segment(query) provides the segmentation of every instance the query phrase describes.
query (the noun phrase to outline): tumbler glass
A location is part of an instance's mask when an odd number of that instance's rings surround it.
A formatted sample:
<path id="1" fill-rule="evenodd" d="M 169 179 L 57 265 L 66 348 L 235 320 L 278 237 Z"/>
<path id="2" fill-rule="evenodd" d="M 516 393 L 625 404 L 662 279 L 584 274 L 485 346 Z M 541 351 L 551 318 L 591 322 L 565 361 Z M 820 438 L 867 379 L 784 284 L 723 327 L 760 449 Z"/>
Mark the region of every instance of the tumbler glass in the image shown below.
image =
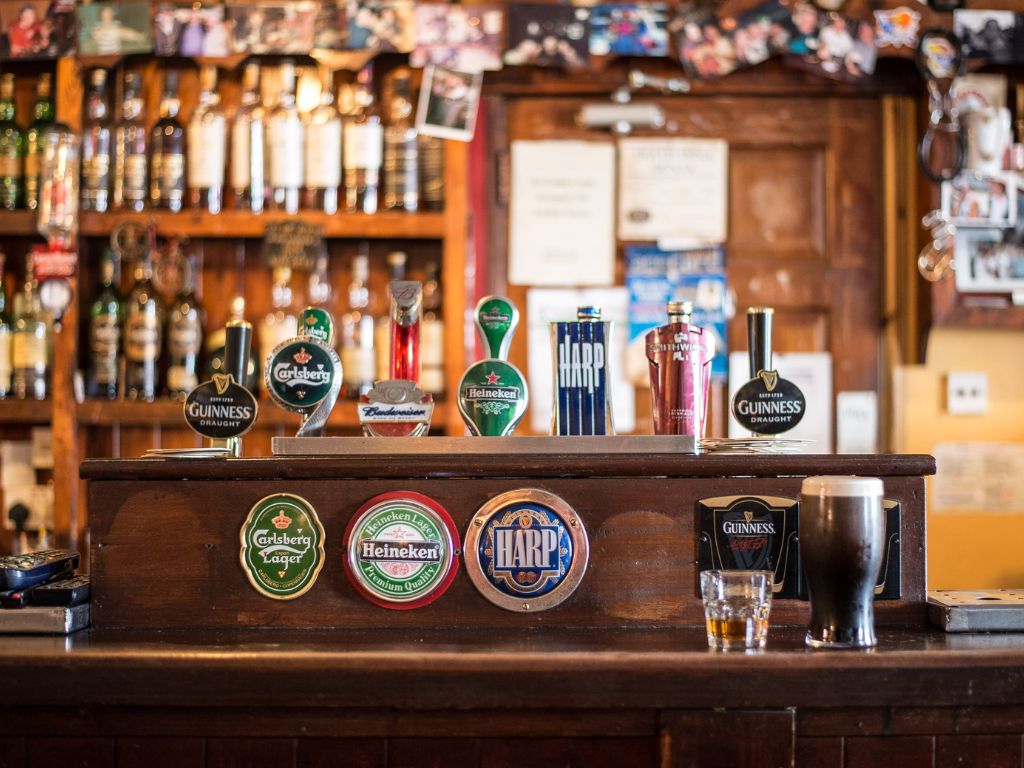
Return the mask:
<path id="1" fill-rule="evenodd" d="M 763 649 L 766 644 L 772 593 L 773 575 L 771 571 L 721 570 L 710 570 L 700 572 L 701 588 L 706 620 L 708 643 L 711 648 L 721 650 L 750 650 Z"/>

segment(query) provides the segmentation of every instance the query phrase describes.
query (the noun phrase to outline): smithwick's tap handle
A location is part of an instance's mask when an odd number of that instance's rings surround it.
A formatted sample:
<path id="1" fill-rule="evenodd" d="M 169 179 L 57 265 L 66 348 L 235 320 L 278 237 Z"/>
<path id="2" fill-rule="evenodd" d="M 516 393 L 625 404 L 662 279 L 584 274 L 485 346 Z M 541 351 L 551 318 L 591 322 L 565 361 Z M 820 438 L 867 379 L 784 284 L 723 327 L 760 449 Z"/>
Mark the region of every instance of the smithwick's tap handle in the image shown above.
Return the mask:
<path id="1" fill-rule="evenodd" d="M 224 371 L 232 376 L 236 382 L 244 386 L 250 357 L 252 337 L 252 325 L 246 321 L 236 319 L 228 322 L 225 328 L 225 334 Z"/>
<path id="2" fill-rule="evenodd" d="M 485 296 L 478 302 L 474 316 L 475 323 L 479 334 L 485 359 L 507 360 L 512 338 L 520 319 L 518 308 L 509 299 L 499 296 Z"/>
<path id="3" fill-rule="evenodd" d="M 751 379 L 756 378 L 760 371 L 773 371 L 772 336 L 772 324 L 774 309 L 769 307 L 750 307 L 747 312 L 748 345 L 749 351 L 750 373 Z"/>

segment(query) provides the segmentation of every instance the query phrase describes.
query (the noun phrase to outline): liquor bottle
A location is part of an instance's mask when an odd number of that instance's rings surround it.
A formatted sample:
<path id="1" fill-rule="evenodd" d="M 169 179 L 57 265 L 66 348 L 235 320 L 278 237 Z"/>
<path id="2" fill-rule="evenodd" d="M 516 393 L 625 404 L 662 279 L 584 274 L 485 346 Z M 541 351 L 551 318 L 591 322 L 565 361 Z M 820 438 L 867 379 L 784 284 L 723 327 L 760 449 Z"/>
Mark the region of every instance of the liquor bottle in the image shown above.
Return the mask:
<path id="1" fill-rule="evenodd" d="M 319 307 L 333 315 L 333 291 L 330 280 L 329 267 L 329 254 L 324 243 L 316 260 L 314 268 L 310 273 L 308 287 L 308 303 L 313 306 Z"/>
<path id="2" fill-rule="evenodd" d="M 304 181 L 304 128 L 296 103 L 296 76 L 293 62 L 285 60 L 280 67 L 280 91 L 277 103 L 268 116 L 268 138 L 270 169 L 270 183 L 272 204 L 275 209 L 295 213 L 299 210 L 300 194 Z"/>
<path id="3" fill-rule="evenodd" d="M 444 390 L 444 337 L 442 307 L 442 294 L 439 265 L 434 261 L 426 265 L 422 296 L 423 312 L 421 327 L 421 375 L 420 381 L 423 391 L 439 396 Z"/>
<path id="4" fill-rule="evenodd" d="M 411 97 L 411 72 L 404 67 L 394 71 L 391 81 L 391 95 L 389 103 L 389 123 L 384 132 L 384 208 L 391 210 L 417 211 L 419 204 L 419 151 L 418 132 L 412 122 L 413 108 Z"/>
<path id="5" fill-rule="evenodd" d="M 0 208 L 7 210 L 15 210 L 20 204 L 22 200 L 23 172 L 23 136 L 16 122 L 14 92 L 14 74 L 6 73 L 0 77 Z"/>
<path id="6" fill-rule="evenodd" d="M 227 122 L 217 90 L 217 69 L 213 66 L 204 66 L 201 70 L 199 103 L 189 122 L 188 135 L 188 181 L 190 189 L 190 204 L 195 208 L 205 209 L 211 213 L 217 213 L 222 209 L 223 199 L 227 137 Z"/>
<path id="7" fill-rule="evenodd" d="M 86 108 L 86 115 L 83 127 L 81 157 L 81 210 L 86 211 L 106 212 L 109 208 L 110 194 L 111 145 L 112 135 L 106 93 L 107 71 L 101 68 L 96 68 L 90 71 Z"/>
<path id="8" fill-rule="evenodd" d="M 444 143 L 441 138 L 420 134 L 418 138 L 419 148 L 420 178 L 420 191 L 419 210 L 434 212 L 442 211 L 444 207 L 445 186 L 444 177 Z"/>
<path id="9" fill-rule="evenodd" d="M 332 72 L 326 67 L 320 69 L 322 85 L 320 103 L 308 116 L 306 126 L 305 161 L 306 207 L 335 214 L 338 209 L 338 194 L 341 183 L 341 162 L 342 128 L 341 117 L 334 103 L 333 82 Z"/>
<path id="10" fill-rule="evenodd" d="M 11 324 L 8 315 L 7 298 L 4 277 L 4 270 L 6 259 L 5 254 L 0 250 L 0 398 L 7 398 L 12 392 Z"/>
<path id="11" fill-rule="evenodd" d="M 126 365 L 125 372 L 125 397 L 132 399 L 152 401 L 159 390 L 159 365 L 164 317 L 163 307 L 152 283 L 152 258 L 150 250 L 146 248 L 136 267 L 133 286 L 126 303 L 126 314 L 124 328 L 124 338 Z"/>
<path id="12" fill-rule="evenodd" d="M 109 248 L 104 254 L 101 264 L 101 288 L 90 308 L 90 371 L 87 389 L 87 396 L 114 399 L 118 396 L 119 374 L 119 358 L 121 335 L 122 307 L 121 297 L 115 285 L 116 258 Z"/>
<path id="13" fill-rule="evenodd" d="M 30 253 L 26 259 L 26 276 L 23 291 L 16 299 L 14 326 L 12 340 L 13 390 L 18 399 L 46 399 L 48 387 L 48 335 L 49 326 L 37 294 L 33 268 L 33 258 Z"/>
<path id="14" fill-rule="evenodd" d="M 183 280 L 181 291 L 172 304 L 168 313 L 166 330 L 168 363 L 166 387 L 170 397 L 182 400 L 199 384 L 199 358 L 201 353 L 205 315 L 202 305 L 195 293 L 195 270 L 190 262 Z"/>
<path id="15" fill-rule="evenodd" d="M 53 123 L 55 118 L 52 94 L 52 77 L 50 73 L 42 73 L 37 81 L 36 90 L 36 100 L 33 107 L 32 120 L 25 136 L 25 160 L 24 171 L 25 207 L 31 210 L 37 210 L 39 205 L 40 171 L 45 134 L 48 127 Z"/>
<path id="16" fill-rule="evenodd" d="M 344 375 L 342 395 L 355 400 L 372 388 L 375 377 L 374 336 L 375 322 L 371 309 L 371 295 L 369 287 L 369 267 L 367 255 L 361 254 L 354 257 L 352 263 L 352 280 L 348 288 L 348 310 L 341 318 L 341 358 Z"/>
<path id="17" fill-rule="evenodd" d="M 376 321 L 374 341 L 374 345 L 376 360 L 376 379 L 381 380 L 388 379 L 390 375 L 391 353 L 391 321 L 386 309 Z M 406 271 L 407 255 L 403 252 L 395 251 L 388 254 L 386 260 L 388 272 L 388 286 L 392 281 L 405 279 Z M 388 303 L 390 303 L 390 294 L 388 294 Z"/>
<path id="18" fill-rule="evenodd" d="M 163 93 L 159 110 L 160 118 L 151 130 L 149 201 L 153 207 L 167 209 L 173 212 L 180 212 L 183 208 L 186 184 L 185 175 L 185 156 L 186 148 L 185 131 L 177 117 L 181 105 L 177 95 L 179 78 L 177 71 L 167 70 L 164 75 Z"/>
<path id="19" fill-rule="evenodd" d="M 139 72 L 125 72 L 124 77 L 121 116 L 115 128 L 114 149 L 113 208 L 139 212 L 144 209 L 148 193 L 148 177 L 147 160 L 148 136 L 143 117 L 144 107 L 141 78 Z"/>
<path id="20" fill-rule="evenodd" d="M 231 184 L 235 199 L 235 207 L 258 212 L 263 211 L 266 193 L 264 157 L 266 141 L 266 114 L 260 96 L 260 65 L 254 62 L 246 65 L 243 76 L 243 93 L 240 106 L 234 117 L 231 132 Z"/>
<path id="21" fill-rule="evenodd" d="M 297 332 L 297 313 L 294 306 L 294 296 L 291 284 L 292 273 L 290 267 L 275 267 L 273 271 L 272 308 L 259 325 L 259 348 L 261 365 L 265 365 L 273 349 L 284 341 L 295 336 Z"/>
<path id="22" fill-rule="evenodd" d="M 345 116 L 344 128 L 343 157 L 346 210 L 351 212 L 376 213 L 378 208 L 378 193 L 383 150 L 383 130 L 380 117 L 374 105 L 372 64 L 368 64 L 359 71 L 352 95 L 352 104 L 350 110 Z"/>

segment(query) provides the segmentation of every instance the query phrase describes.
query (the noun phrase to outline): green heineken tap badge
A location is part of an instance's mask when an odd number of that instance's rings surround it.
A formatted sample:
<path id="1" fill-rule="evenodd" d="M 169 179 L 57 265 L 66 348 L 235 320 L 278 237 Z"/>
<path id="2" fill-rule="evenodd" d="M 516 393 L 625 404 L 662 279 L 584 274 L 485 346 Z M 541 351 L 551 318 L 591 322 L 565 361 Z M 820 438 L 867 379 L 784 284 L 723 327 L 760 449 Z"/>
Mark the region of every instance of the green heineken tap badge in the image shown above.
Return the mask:
<path id="1" fill-rule="evenodd" d="M 460 383 L 458 401 L 459 410 L 471 432 L 477 436 L 509 436 L 527 411 L 528 395 L 527 383 L 521 373 L 514 365 L 500 360 L 489 359 L 473 364 L 465 373 Z"/>
<path id="2" fill-rule="evenodd" d="M 241 544 L 240 561 L 252 586 L 260 593 L 270 598 L 284 600 L 297 598 L 310 589 L 316 580 L 324 562 L 324 531 L 314 509 L 306 500 L 291 494 L 280 493 L 263 498 L 251 510 L 241 530 L 240 538 Z"/>

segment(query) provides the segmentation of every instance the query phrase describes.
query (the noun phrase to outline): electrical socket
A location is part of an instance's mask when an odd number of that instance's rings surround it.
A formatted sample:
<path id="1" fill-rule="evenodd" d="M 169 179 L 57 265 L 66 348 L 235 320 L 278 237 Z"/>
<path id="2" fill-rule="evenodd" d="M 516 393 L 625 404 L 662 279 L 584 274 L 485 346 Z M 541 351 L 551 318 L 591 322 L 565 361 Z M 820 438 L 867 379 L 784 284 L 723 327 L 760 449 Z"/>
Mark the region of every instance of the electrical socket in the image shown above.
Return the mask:
<path id="1" fill-rule="evenodd" d="M 980 415 L 986 413 L 988 408 L 988 378 L 985 372 L 950 372 L 947 376 L 947 412 L 952 415 Z"/>

